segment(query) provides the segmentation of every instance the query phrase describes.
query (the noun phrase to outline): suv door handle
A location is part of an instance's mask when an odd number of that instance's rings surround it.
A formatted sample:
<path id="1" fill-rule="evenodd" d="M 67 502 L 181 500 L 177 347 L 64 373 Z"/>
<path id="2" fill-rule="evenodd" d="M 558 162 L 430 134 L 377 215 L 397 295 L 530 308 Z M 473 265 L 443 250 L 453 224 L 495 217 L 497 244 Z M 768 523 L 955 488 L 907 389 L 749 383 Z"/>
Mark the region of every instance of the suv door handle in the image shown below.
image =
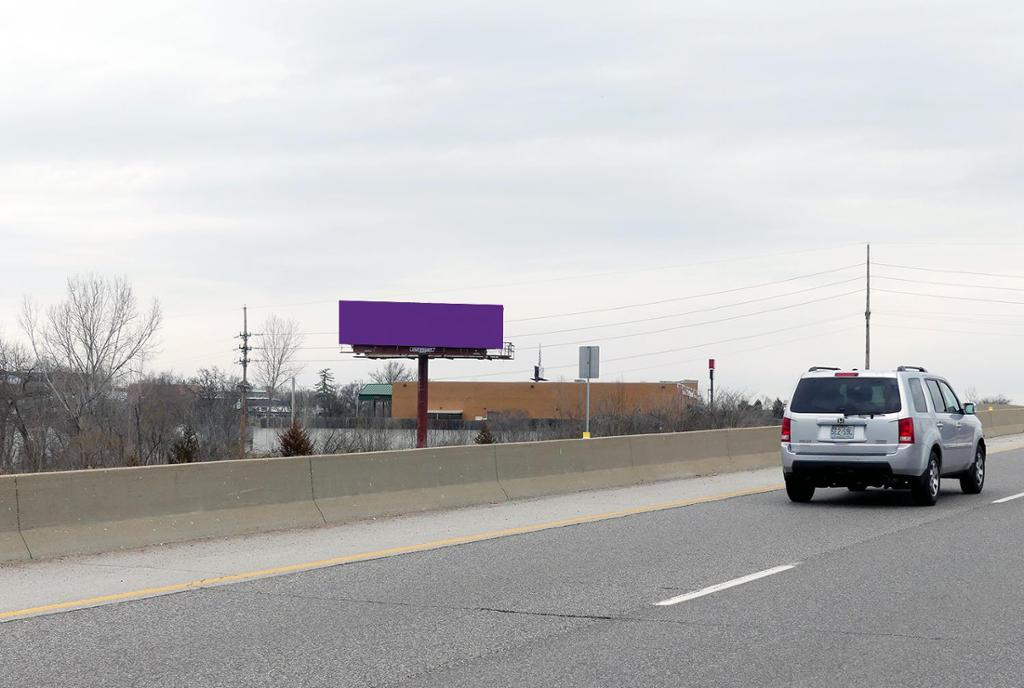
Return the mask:
<path id="1" fill-rule="evenodd" d="M 945 427 L 942 421 L 937 421 L 936 423 L 936 427 L 939 428 Z"/>
<path id="2" fill-rule="evenodd" d="M 958 430 L 959 429 L 962 427 L 962 423 L 959 421 L 958 421 L 955 426 Z"/>

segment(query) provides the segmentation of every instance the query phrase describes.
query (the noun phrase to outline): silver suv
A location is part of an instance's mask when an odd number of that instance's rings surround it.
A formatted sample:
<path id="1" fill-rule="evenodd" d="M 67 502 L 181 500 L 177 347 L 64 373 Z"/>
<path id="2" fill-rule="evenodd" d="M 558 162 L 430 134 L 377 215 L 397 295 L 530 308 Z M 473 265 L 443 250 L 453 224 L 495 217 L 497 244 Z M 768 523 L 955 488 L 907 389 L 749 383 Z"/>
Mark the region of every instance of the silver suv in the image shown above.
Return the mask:
<path id="1" fill-rule="evenodd" d="M 941 477 L 958 478 L 964 493 L 979 494 L 984 486 L 986 450 L 982 426 L 971 403 L 961 404 L 948 381 L 917 366 L 901 366 L 895 371 L 845 370 L 828 367 L 813 367 L 802 376 L 793 394 L 781 429 L 781 454 L 788 497 L 795 502 L 810 502 L 817 487 L 845 487 L 855 492 L 871 487 L 910 489 L 915 503 L 931 506 L 937 502 Z"/>

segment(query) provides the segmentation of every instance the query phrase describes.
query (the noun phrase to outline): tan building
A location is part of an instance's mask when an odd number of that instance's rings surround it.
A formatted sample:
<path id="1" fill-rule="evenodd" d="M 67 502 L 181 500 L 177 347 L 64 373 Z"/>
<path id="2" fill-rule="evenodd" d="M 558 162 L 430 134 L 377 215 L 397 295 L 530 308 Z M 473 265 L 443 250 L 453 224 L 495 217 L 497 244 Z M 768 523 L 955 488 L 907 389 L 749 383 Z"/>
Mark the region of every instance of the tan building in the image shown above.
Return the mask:
<path id="1" fill-rule="evenodd" d="M 430 381 L 428 411 L 433 416 L 470 420 L 483 419 L 494 413 L 522 413 L 532 419 L 579 419 L 585 416 L 585 384 L 573 382 L 454 382 Z M 591 383 L 591 409 L 593 414 L 627 414 L 632 412 L 684 408 L 697 397 L 697 382 L 692 379 L 680 382 L 638 383 Z M 403 419 L 416 418 L 417 382 L 394 383 L 392 393 L 392 417 Z"/>

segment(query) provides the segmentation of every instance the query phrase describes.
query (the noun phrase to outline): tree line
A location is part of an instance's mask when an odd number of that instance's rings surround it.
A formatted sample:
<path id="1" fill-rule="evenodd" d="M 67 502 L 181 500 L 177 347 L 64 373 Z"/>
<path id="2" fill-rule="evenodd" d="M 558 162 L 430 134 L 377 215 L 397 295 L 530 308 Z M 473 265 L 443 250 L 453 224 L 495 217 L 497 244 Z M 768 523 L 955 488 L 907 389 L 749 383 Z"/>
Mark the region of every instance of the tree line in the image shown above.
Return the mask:
<path id="1" fill-rule="evenodd" d="M 163 315 L 158 301 L 142 304 L 126 279 L 87 276 L 68 279 L 63 299 L 44 307 L 26 297 L 20 316 L 21 342 L 0 334 L 0 473 L 48 471 L 193 462 L 237 458 L 245 453 L 240 448 L 240 391 L 244 381 L 236 373 L 209 366 L 188 377 L 147 371 L 144 362 L 153 355 Z M 249 425 L 276 428 L 275 454 L 341 453 L 406 448 L 411 440 L 410 422 L 374 417 L 359 403 L 359 392 L 367 382 L 391 384 L 415 379 L 413 369 L 400 361 L 386 361 L 365 379 L 338 384 L 329 368 L 320 370 L 312 388 L 298 390 L 292 411 L 297 422 L 288 427 L 267 403 L 264 413 L 250 413 Z M 755 399 L 728 391 L 719 393 L 713 407 L 700 398 L 670 408 L 642 410 L 628 407 L 624 394 L 604 401 L 592 410 L 591 429 L 596 436 L 654 433 L 774 424 L 781 419 L 786 405 L 779 399 Z M 431 430 L 432 445 L 530 441 L 579 437 L 583 427 L 583 418 L 532 419 L 511 409 L 482 422 L 460 421 Z M 273 400 L 287 381 L 301 371 L 296 357 L 303 343 L 297 322 L 271 314 L 258 328 L 248 395 Z M 990 399 L 993 404 L 1009 401 L 1002 397 Z"/>

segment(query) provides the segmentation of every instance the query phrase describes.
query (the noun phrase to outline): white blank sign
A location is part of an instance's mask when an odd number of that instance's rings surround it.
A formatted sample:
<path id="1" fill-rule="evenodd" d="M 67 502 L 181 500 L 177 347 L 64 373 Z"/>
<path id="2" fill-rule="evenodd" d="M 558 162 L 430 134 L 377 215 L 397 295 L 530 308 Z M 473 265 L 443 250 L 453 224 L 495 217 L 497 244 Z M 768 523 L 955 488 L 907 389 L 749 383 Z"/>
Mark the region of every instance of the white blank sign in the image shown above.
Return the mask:
<path id="1" fill-rule="evenodd" d="M 579 349 L 579 377 L 583 379 L 594 379 L 599 378 L 599 346 L 581 346 Z"/>

